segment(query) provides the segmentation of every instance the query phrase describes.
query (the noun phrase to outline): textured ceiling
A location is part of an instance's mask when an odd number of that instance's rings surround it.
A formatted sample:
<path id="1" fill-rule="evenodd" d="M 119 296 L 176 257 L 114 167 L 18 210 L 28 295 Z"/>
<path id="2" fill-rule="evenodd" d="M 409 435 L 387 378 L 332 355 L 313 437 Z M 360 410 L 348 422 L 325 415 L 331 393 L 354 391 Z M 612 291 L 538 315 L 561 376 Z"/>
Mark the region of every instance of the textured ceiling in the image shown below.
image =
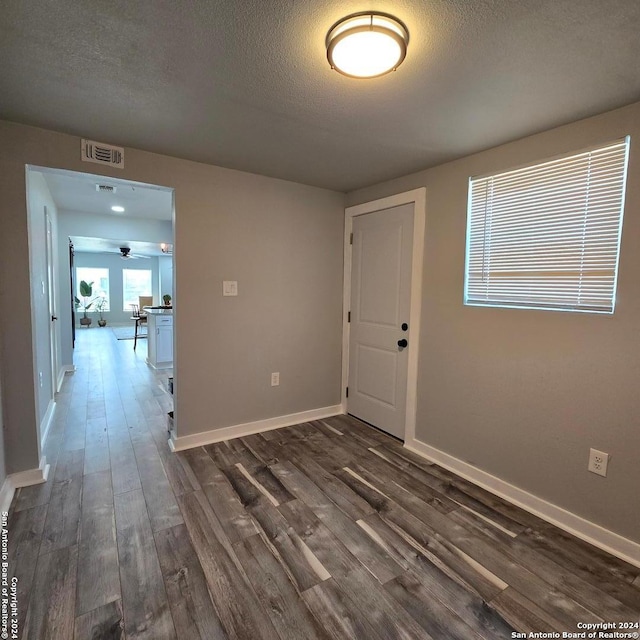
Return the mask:
<path id="1" fill-rule="evenodd" d="M 165 2 L 154 0 L 58 0 L 49 3 L 3 0 L 0 22 L 0 117 L 114 143 L 345 191 L 417 170 L 640 99 L 640 2 L 636 0 L 370 0 L 366 2 L 319 0 L 201 0 Z M 366 8 L 393 13 L 407 24 L 411 38 L 406 62 L 394 73 L 374 80 L 350 80 L 329 69 L 324 48 L 325 31 L 340 17 Z"/>

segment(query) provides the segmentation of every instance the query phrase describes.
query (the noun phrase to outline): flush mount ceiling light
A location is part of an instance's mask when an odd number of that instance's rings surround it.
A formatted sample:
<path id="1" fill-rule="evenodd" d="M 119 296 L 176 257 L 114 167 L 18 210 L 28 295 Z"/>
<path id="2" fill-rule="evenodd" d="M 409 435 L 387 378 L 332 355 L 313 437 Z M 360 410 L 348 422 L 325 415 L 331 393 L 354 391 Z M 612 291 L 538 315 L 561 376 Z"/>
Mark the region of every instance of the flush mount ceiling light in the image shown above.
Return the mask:
<path id="1" fill-rule="evenodd" d="M 357 78 L 374 78 L 395 70 L 405 58 L 409 39 L 407 27 L 399 20 L 391 15 L 377 12 L 362 12 L 345 17 L 332 26 L 326 37 L 327 57 L 331 67 L 346 76 Z"/>
<path id="2" fill-rule="evenodd" d="M 111 207 L 111 210 L 117 213 L 123 213 L 125 210 L 125 208 L 121 206 L 116 205 Z"/>

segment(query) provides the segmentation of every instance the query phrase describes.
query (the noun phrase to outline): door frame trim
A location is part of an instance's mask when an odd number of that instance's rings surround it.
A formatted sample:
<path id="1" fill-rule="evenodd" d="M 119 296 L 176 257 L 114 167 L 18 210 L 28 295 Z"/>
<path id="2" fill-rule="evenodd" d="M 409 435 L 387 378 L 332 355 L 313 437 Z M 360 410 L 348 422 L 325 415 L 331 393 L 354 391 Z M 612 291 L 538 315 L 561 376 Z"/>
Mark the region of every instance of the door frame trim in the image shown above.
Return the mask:
<path id="1" fill-rule="evenodd" d="M 346 208 L 345 213 L 343 296 L 342 373 L 341 405 L 344 413 L 347 412 L 346 388 L 349 380 L 349 331 L 348 314 L 350 310 L 351 298 L 352 245 L 350 241 L 354 217 L 406 204 L 414 204 L 411 299 L 409 322 L 411 329 L 408 352 L 407 388 L 405 422 L 405 441 L 412 441 L 415 437 L 417 405 L 417 386 L 422 290 L 424 248 L 426 217 L 426 187 L 416 189 Z"/>

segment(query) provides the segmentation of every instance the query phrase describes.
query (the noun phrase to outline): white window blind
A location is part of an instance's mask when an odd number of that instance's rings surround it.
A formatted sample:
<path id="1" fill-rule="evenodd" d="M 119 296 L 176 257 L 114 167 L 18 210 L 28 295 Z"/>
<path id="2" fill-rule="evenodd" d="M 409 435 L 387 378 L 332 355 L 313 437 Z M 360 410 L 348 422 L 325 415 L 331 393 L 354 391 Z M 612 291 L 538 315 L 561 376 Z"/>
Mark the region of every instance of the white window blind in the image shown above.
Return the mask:
<path id="1" fill-rule="evenodd" d="M 562 158 L 496 175 L 470 179 L 465 290 L 465 303 L 470 304 L 604 312 L 613 313 L 622 222 L 629 141 L 629 137 L 609 145 Z"/>

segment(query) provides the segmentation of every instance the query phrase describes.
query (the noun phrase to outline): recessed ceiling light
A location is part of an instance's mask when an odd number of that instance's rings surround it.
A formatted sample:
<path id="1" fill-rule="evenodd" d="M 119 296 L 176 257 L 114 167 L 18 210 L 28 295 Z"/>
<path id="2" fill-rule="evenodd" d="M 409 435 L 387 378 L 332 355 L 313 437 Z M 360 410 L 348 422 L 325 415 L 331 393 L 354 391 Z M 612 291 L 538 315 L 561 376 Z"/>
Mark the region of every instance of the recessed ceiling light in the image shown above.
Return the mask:
<path id="1" fill-rule="evenodd" d="M 116 205 L 111 207 L 111 210 L 117 213 L 123 213 L 125 210 L 125 208 L 121 206 Z"/>
<path id="2" fill-rule="evenodd" d="M 396 69 L 405 58 L 409 39 L 408 29 L 400 20 L 388 14 L 373 12 L 363 12 L 345 17 L 332 26 L 326 37 L 327 57 L 332 68 L 344 75 L 356 78 L 371 78 L 380 76 Z"/>

